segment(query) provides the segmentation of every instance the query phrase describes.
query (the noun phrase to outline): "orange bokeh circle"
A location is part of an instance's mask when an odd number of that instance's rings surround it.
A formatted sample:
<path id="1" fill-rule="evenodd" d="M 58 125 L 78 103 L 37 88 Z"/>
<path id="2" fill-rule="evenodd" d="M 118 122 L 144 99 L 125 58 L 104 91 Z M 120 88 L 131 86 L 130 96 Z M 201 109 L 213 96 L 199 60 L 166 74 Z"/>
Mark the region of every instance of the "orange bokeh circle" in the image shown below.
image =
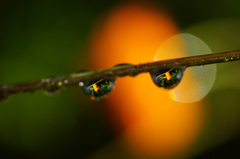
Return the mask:
<path id="1" fill-rule="evenodd" d="M 202 127 L 204 119 L 204 108 L 202 102 L 184 104 L 176 102 L 170 99 L 166 91 L 155 86 L 152 81 L 149 74 L 142 74 L 135 77 L 126 77 L 117 79 L 115 89 L 110 96 L 108 100 L 111 112 L 115 114 L 114 120 L 120 121 L 125 130 L 124 134 L 128 143 L 134 152 L 141 155 L 166 156 L 170 156 L 185 151 L 195 141 Z M 127 4 L 119 5 L 111 10 L 104 20 L 94 30 L 90 45 L 90 58 L 94 68 L 107 68 L 120 63 L 131 63 L 135 64 L 153 61 L 154 56 L 159 46 L 163 41 L 172 36 L 180 32 L 172 20 L 163 10 L 152 5 L 140 4 Z"/>

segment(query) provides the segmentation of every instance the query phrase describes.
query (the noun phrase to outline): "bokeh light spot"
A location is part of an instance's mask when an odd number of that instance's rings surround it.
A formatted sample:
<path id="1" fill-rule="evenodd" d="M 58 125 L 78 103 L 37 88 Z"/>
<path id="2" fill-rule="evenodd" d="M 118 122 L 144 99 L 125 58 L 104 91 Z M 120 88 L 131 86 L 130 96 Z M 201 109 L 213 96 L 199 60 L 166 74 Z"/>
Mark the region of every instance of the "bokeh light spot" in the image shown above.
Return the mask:
<path id="1" fill-rule="evenodd" d="M 180 103 L 172 100 L 168 95 L 166 90 L 160 89 L 153 84 L 148 74 L 141 74 L 133 78 L 129 77 L 119 78 L 114 86 L 116 90 L 112 92 L 111 97 L 107 100 L 113 120 L 112 121 L 115 127 L 122 126 L 123 134 L 131 150 L 137 155 L 148 157 L 151 156 L 172 156 L 187 150 L 196 139 L 201 130 L 204 119 L 204 108 L 201 102 L 194 103 Z M 98 25 L 93 32 L 90 48 L 92 65 L 93 68 L 107 68 L 120 63 L 136 63 L 151 62 L 159 45 L 168 38 L 179 33 L 178 28 L 166 12 L 162 9 L 152 5 L 144 4 L 127 3 L 119 5 L 111 10 L 100 26 Z"/>
<path id="2" fill-rule="evenodd" d="M 201 66 L 190 67 L 186 69 L 182 79 L 178 86 L 170 91 L 171 98 L 177 101 L 185 103 L 194 102 L 198 101 L 202 99 L 208 94 L 212 87 L 214 83 L 216 75 L 216 63 L 211 65 Z M 190 34 L 184 33 L 186 34 L 182 34 L 176 35 L 170 38 L 163 42 L 157 51 L 154 60 L 163 60 L 167 59 L 184 57 L 200 55 L 212 53 L 210 49 L 202 40 L 195 36 Z"/>

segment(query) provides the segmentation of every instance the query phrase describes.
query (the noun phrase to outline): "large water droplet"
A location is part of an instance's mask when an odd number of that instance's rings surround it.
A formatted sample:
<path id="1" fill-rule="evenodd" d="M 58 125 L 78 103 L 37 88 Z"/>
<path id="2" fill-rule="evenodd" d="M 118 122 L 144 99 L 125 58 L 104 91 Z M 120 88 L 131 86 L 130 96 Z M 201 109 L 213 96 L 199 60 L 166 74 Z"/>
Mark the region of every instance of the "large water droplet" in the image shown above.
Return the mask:
<path id="1" fill-rule="evenodd" d="M 169 91 L 170 96 L 173 100 L 185 103 L 195 102 L 200 100 L 204 98 L 208 93 L 211 89 L 215 80 L 216 72 L 216 64 L 212 64 L 210 65 L 205 65 L 204 67 L 200 66 L 196 66 L 185 69 L 184 75 L 181 81 L 178 86 Z M 163 60 L 183 57 L 200 55 L 213 53 L 210 49 L 202 40 L 197 37 L 190 34 L 180 34 L 172 37 L 168 39 L 164 42 L 161 45 L 158 49 L 154 59 L 157 60 Z"/>
<path id="2" fill-rule="evenodd" d="M 153 81 L 158 87 L 162 87 L 169 90 L 174 88 L 178 85 L 181 80 L 183 76 L 184 72 L 185 69 L 181 68 L 172 68 L 174 69 L 167 70 L 159 69 L 155 69 L 150 72 Z"/>
<path id="3" fill-rule="evenodd" d="M 85 94 L 92 100 L 99 101 L 103 100 L 107 98 L 114 87 L 114 84 L 116 80 L 115 78 L 107 78 L 105 79 L 87 80 L 83 82 L 80 82 L 79 84 L 82 88 Z"/>

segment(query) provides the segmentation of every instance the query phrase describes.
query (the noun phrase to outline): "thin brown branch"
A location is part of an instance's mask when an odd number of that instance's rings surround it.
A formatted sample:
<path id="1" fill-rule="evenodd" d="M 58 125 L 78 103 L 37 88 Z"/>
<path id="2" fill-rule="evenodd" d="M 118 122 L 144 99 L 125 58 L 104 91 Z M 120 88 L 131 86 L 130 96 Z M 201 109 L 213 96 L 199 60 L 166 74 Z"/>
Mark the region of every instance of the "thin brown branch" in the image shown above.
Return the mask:
<path id="1" fill-rule="evenodd" d="M 147 72 L 157 68 L 162 69 L 166 69 L 186 67 L 197 66 L 217 63 L 230 62 L 240 60 L 240 50 L 236 51 L 232 51 L 205 55 L 196 56 L 180 58 L 168 60 L 154 62 L 136 65 L 129 64 L 124 67 L 112 68 L 105 70 L 98 70 L 92 71 L 85 73 L 79 73 L 74 76 L 48 78 L 44 80 L 41 80 L 33 82 L 28 82 L 6 85 L 0 85 L 0 98 L 4 96 L 12 94 L 29 92 L 33 92 L 40 89 L 53 89 L 61 87 L 67 87 L 77 85 L 82 81 L 94 79 L 98 78 L 98 79 L 114 77 L 131 76 L 136 75 L 140 73 Z"/>

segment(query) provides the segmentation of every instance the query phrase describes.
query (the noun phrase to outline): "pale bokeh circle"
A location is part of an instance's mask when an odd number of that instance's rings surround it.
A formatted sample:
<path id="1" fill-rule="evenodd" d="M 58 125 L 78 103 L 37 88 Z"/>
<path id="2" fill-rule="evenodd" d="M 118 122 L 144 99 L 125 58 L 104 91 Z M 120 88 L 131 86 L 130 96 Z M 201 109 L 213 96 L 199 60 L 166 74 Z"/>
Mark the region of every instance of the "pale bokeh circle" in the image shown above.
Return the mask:
<path id="1" fill-rule="evenodd" d="M 208 94 L 212 87 L 214 83 L 216 75 L 216 64 L 212 64 L 210 65 L 198 66 L 190 67 L 186 69 L 182 79 L 178 86 L 173 89 L 169 91 L 171 98 L 176 101 L 184 103 L 188 103 L 200 101 L 202 99 Z M 176 35 L 168 39 L 164 42 L 161 45 L 158 49 L 156 54 L 153 60 L 161 60 L 177 58 L 191 56 L 201 55 L 213 53 L 210 49 L 202 40 L 197 37 L 187 33 Z"/>

